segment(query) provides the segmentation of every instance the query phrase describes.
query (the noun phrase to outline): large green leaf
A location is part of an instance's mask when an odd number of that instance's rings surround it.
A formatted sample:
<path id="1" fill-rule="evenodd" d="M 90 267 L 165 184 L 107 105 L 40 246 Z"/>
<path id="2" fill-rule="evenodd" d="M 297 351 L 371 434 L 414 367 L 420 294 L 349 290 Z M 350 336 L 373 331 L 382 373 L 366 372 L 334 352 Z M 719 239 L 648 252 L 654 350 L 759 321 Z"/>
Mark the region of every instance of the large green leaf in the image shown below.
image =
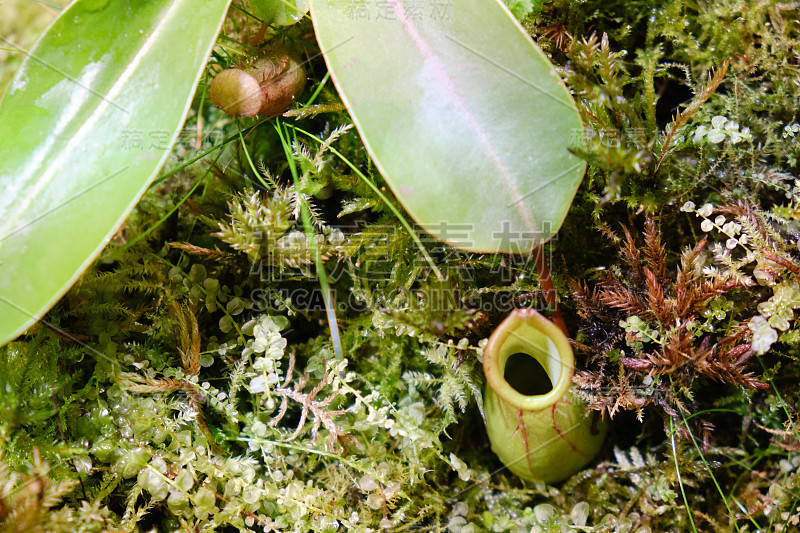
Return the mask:
<path id="1" fill-rule="evenodd" d="M 15 337 L 48 309 L 94 259 L 136 203 L 162 165 L 186 115 L 195 88 L 225 15 L 230 0 L 78 0 L 69 6 L 38 41 L 15 76 L 0 107 L 0 345 Z"/>
<path id="2" fill-rule="evenodd" d="M 307 0 L 249 0 L 251 10 L 254 14 L 268 24 L 285 26 L 294 24 L 301 20 L 304 15 L 308 10 Z"/>
<path id="3" fill-rule="evenodd" d="M 525 252 L 552 237 L 562 223 L 585 169 L 585 164 L 566 149 L 581 139 L 581 122 L 572 98 L 552 65 L 498 0 L 461 0 L 457 2 L 397 0 L 384 1 L 310 0 L 312 19 L 333 80 L 379 170 L 412 217 L 431 234 L 458 248 L 483 252 Z"/>

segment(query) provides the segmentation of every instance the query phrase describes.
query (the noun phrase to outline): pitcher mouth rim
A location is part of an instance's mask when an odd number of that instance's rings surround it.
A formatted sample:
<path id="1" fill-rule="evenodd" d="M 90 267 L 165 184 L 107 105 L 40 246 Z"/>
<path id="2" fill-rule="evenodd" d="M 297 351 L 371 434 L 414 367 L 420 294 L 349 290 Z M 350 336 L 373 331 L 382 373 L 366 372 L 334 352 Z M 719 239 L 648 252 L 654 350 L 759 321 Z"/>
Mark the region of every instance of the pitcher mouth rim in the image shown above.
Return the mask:
<path id="1" fill-rule="evenodd" d="M 566 336 L 554 323 L 533 309 L 514 309 L 495 330 L 490 337 L 484 351 L 483 366 L 488 385 L 497 396 L 506 403 L 527 410 L 540 410 L 550 408 L 565 398 L 571 386 L 574 373 L 574 354 Z M 560 374 L 556 380 L 549 374 L 553 387 L 549 392 L 539 395 L 525 395 L 517 391 L 508 383 L 503 374 L 505 368 L 500 368 L 500 351 L 503 345 L 522 325 L 531 326 L 543 334 L 554 344 L 560 359 Z"/>

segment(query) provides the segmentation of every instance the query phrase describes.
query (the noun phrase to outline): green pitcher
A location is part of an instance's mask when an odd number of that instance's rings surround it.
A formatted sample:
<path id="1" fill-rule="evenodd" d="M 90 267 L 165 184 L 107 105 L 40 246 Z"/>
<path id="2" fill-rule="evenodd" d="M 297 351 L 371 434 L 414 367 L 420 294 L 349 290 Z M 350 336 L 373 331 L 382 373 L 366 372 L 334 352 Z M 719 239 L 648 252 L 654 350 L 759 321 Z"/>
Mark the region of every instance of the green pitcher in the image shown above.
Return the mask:
<path id="1" fill-rule="evenodd" d="M 574 367 L 574 355 L 567 338 L 557 326 L 533 309 L 517 309 L 512 312 L 492 334 L 485 349 L 483 363 L 487 384 L 484 400 L 487 432 L 494 452 L 511 471 L 523 479 L 543 481 L 549 483 L 561 481 L 579 470 L 592 460 L 604 442 L 607 426 L 596 414 L 588 413 L 585 404 L 570 392 Z"/>

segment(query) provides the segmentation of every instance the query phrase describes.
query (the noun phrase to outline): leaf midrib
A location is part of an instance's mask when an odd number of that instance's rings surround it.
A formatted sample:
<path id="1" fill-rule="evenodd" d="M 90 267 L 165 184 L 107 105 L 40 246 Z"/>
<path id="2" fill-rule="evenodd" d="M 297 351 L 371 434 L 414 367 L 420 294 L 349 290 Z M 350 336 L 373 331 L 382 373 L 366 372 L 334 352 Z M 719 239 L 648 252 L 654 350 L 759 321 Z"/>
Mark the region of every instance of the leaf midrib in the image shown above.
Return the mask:
<path id="1" fill-rule="evenodd" d="M 432 71 L 445 91 L 450 95 L 452 103 L 465 120 L 469 129 L 478 141 L 485 154 L 489 158 L 501 177 L 511 199 L 511 203 L 515 206 L 528 230 L 532 233 L 537 232 L 537 227 L 528 210 L 524 209 L 524 197 L 520 192 L 516 181 L 503 163 L 491 140 L 486 134 L 480 123 L 461 97 L 456 88 L 453 80 L 414 23 L 407 15 L 403 6 L 398 0 L 389 0 L 398 20 L 402 23 L 404 29 L 426 61 L 431 65 Z"/>

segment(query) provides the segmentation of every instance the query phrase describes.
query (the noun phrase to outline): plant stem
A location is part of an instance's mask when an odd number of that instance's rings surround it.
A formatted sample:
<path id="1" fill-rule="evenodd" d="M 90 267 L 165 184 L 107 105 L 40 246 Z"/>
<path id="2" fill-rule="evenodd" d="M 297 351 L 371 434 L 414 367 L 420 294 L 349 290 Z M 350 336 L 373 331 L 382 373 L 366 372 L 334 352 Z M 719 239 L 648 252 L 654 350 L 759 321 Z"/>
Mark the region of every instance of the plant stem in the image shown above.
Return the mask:
<path id="1" fill-rule="evenodd" d="M 672 416 L 669 417 L 670 429 L 670 437 L 673 457 L 676 470 L 677 479 L 684 504 L 693 532 L 697 533 L 697 529 L 693 518 L 685 492 L 677 456 L 677 449 L 675 435 L 676 430 L 673 423 Z"/>
<path id="2" fill-rule="evenodd" d="M 337 318 L 335 311 L 336 306 L 328 280 L 327 275 L 320 251 L 315 240 L 315 234 L 305 198 L 302 192 L 300 180 L 288 136 L 288 132 L 280 121 L 276 118 L 275 127 L 281 140 L 300 203 L 300 210 L 307 240 L 314 255 L 316 269 L 322 292 L 334 353 L 339 360 L 343 359 L 343 353 Z"/>
<path id="3" fill-rule="evenodd" d="M 558 326 L 568 339 L 570 336 L 566 324 L 560 311 L 556 295 L 556 291 L 553 285 L 549 267 L 545 258 L 544 250 L 543 246 L 538 246 L 532 251 L 541 287 L 548 305 L 553 308 L 552 320 L 556 326 Z"/>

